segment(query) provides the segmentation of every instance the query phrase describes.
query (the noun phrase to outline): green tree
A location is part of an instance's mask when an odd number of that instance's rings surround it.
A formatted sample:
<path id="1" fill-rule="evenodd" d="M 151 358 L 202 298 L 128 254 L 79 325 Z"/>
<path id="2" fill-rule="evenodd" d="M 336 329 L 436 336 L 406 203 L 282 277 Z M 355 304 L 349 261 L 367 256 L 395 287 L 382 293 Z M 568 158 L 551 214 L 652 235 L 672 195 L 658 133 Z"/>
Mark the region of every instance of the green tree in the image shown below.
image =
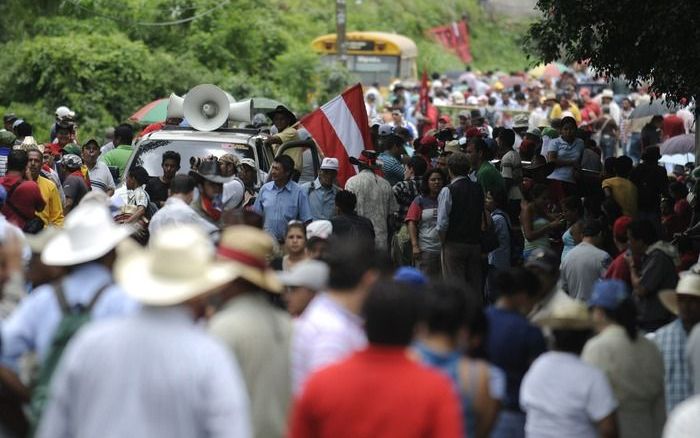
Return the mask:
<path id="1" fill-rule="evenodd" d="M 671 4 L 654 0 L 590 0 L 586 1 L 570 0 L 538 0 L 537 7 L 543 14 L 529 29 L 526 40 L 526 47 L 531 55 L 546 62 L 562 59 L 567 62 L 588 61 L 591 66 L 602 74 L 613 77 L 623 76 L 633 83 L 649 82 L 652 90 L 658 93 L 666 93 L 667 100 L 675 101 L 683 97 L 698 96 L 700 91 L 700 75 L 697 70 L 700 63 L 700 27 L 696 24 L 700 13 L 700 1 L 682 1 Z"/>

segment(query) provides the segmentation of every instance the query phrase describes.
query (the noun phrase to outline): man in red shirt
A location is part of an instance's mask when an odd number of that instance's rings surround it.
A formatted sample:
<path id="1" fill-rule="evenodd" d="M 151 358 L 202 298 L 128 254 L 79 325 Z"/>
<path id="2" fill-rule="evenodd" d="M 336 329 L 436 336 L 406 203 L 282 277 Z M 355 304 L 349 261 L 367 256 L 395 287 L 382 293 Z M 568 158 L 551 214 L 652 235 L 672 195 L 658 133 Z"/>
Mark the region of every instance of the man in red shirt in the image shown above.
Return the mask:
<path id="1" fill-rule="evenodd" d="M 428 437 L 455 438 L 463 436 L 459 401 L 454 388 L 446 377 L 417 363 L 409 358 L 406 349 L 412 339 L 419 312 L 417 291 L 394 283 L 380 283 L 373 288 L 364 304 L 365 328 L 370 346 L 335 364 L 322 369 L 309 378 L 300 397 L 295 401 L 290 424 L 290 438 L 326 437 L 341 438 L 386 437 Z"/>
<path id="2" fill-rule="evenodd" d="M 1 211 L 6 217 L 8 221 L 22 229 L 24 229 L 27 222 L 37 217 L 35 212 L 44 210 L 45 202 L 38 186 L 35 182 L 27 177 L 28 157 L 27 152 L 23 150 L 12 150 L 8 157 L 6 175 L 0 179 L 0 184 L 3 185 L 7 192 L 7 199 Z"/>
<path id="3" fill-rule="evenodd" d="M 621 216 L 614 222 L 613 229 L 613 240 L 619 252 L 612 262 L 603 276 L 604 279 L 618 279 L 626 282 L 629 287 L 631 287 L 631 276 L 628 264 L 625 259 L 625 256 L 628 249 L 628 244 L 627 229 L 629 224 L 633 219 L 629 216 Z"/>

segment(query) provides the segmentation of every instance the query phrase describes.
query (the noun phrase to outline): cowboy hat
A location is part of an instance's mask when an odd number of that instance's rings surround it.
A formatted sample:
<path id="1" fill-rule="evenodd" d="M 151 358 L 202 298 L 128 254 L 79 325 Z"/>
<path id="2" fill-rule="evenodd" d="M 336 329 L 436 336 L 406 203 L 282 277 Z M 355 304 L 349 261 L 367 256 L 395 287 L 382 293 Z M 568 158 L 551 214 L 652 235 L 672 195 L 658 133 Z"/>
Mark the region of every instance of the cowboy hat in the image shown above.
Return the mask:
<path id="1" fill-rule="evenodd" d="M 570 300 L 571 301 L 564 301 L 555 305 L 552 310 L 550 316 L 537 321 L 537 324 L 543 327 L 547 327 L 553 330 L 584 330 L 591 329 L 593 325 L 588 309 L 582 302 Z"/>
<path id="2" fill-rule="evenodd" d="M 173 225 L 161 229 L 151 237 L 148 248 L 135 247 L 120 251 L 115 267 L 115 277 L 126 293 L 143 304 L 154 306 L 168 306 L 180 304 L 218 288 L 224 285 L 237 277 L 237 270 L 230 265 L 214 261 L 214 249 L 208 237 L 195 225 Z"/>
<path id="3" fill-rule="evenodd" d="M 239 272 L 239 277 L 269 292 L 278 293 L 282 292 L 282 285 L 276 274 L 267 266 L 267 258 L 272 254 L 274 243 L 270 235 L 259 229 L 251 226 L 240 225 L 227 228 L 222 233 L 217 254 L 220 260 L 224 260 Z"/>
<path id="4" fill-rule="evenodd" d="M 275 114 L 279 113 L 287 115 L 291 120 L 290 124 L 293 124 L 297 122 L 297 118 L 294 113 L 289 110 L 288 108 L 283 105 L 278 105 L 275 109 L 267 113 L 266 114 L 268 118 L 273 119 Z"/>
<path id="5" fill-rule="evenodd" d="M 96 260 L 100 258 L 116 247 L 116 245 L 134 232 L 133 228 L 129 226 L 120 226 L 115 224 L 109 212 L 108 207 L 92 202 L 85 204 L 80 204 L 66 217 L 64 228 L 47 243 L 41 254 L 41 261 L 45 264 L 51 266 L 72 266 Z"/>
<path id="6" fill-rule="evenodd" d="M 218 183 L 222 184 L 227 183 L 233 180 L 234 176 L 228 177 L 221 176 L 217 159 L 205 159 L 200 162 L 196 169 L 191 171 L 193 173 L 204 179 L 213 183 Z"/>
<path id="7" fill-rule="evenodd" d="M 690 271 L 681 275 L 675 290 L 671 289 L 663 290 L 659 292 L 659 299 L 664 306 L 673 314 L 678 315 L 678 306 L 677 295 L 679 294 L 692 296 L 700 298 L 700 275 L 695 271 Z"/>

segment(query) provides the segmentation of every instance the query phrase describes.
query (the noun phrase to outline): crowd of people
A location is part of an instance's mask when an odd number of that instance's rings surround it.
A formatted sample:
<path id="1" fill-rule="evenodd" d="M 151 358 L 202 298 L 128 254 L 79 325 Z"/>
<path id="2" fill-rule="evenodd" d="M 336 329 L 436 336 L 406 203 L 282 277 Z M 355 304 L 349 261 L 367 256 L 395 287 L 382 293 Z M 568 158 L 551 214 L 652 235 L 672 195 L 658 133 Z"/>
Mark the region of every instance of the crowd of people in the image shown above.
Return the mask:
<path id="1" fill-rule="evenodd" d="M 649 104 L 643 88 L 621 98 L 604 86 L 580 87 L 583 72 L 564 72 L 558 80 L 525 80 L 506 87 L 499 77 L 468 72 L 456 83 L 435 74 L 427 102 L 420 102 L 406 86 L 396 83 L 388 97 L 372 86 L 365 90 L 372 145 L 351 161 L 359 171 L 342 184 L 338 181 L 339 157 L 323 156 L 317 174 L 309 180 L 299 151 L 276 156 L 266 174 L 250 159 L 231 154 L 193 159 L 186 174 L 179 153 L 167 150 L 161 157 L 162 174 L 152 175 L 135 163 L 127 170 L 137 132 L 125 123 L 112 129 L 108 141 L 77 142 L 73 111 L 59 107 L 48 144 L 35 141 L 30 124 L 8 113 L 0 137 L 0 205 L 1 265 L 0 434 L 11 436 L 71 437 L 114 436 L 320 437 L 419 436 L 452 437 L 679 437 L 700 435 L 700 270 L 698 250 L 700 171 L 691 164 L 669 174 L 661 164 L 660 143 L 695 128 L 681 110 L 647 117 L 640 128 L 630 109 Z M 266 142 L 274 147 L 300 138 L 294 113 L 280 106 L 268 115 L 274 127 Z M 438 109 L 463 105 L 454 120 Z"/>

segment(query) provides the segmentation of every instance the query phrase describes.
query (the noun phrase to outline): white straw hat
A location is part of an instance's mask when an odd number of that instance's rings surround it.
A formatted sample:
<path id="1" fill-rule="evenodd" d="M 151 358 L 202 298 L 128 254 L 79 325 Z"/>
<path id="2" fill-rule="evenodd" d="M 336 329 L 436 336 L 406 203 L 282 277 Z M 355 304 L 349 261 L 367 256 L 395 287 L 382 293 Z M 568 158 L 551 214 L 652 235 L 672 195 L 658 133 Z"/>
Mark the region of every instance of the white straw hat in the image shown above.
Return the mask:
<path id="1" fill-rule="evenodd" d="M 182 303 L 216 289 L 237 278 L 239 272 L 229 264 L 214 261 L 214 248 L 209 239 L 199 228 L 193 225 L 171 225 L 163 228 L 152 236 L 147 249 L 135 248 L 120 253 L 115 266 L 115 277 L 126 293 L 143 304 L 155 306 L 168 306 Z"/>
<path id="2" fill-rule="evenodd" d="M 64 228 L 48 242 L 42 252 L 41 259 L 44 264 L 51 266 L 71 266 L 97 260 L 116 247 L 118 243 L 133 233 L 134 229 L 129 226 L 115 224 L 109 211 L 105 206 L 94 203 L 79 204 L 66 218 Z"/>
<path id="3" fill-rule="evenodd" d="M 662 304 L 671 312 L 676 315 L 678 314 L 678 303 L 677 296 L 678 294 L 694 296 L 700 298 L 700 276 L 697 272 L 687 271 L 682 273 L 675 289 L 676 290 L 669 289 L 660 291 L 658 297 Z"/>

